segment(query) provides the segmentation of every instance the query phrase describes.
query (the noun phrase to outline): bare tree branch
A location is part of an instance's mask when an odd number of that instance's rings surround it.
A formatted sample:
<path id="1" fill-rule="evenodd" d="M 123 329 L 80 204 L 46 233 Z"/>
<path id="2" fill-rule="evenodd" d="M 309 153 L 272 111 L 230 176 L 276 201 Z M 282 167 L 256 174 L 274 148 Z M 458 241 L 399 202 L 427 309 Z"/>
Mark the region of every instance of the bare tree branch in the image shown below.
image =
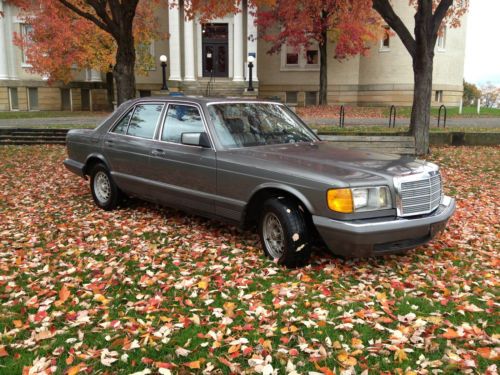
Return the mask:
<path id="1" fill-rule="evenodd" d="M 112 22 L 115 20 L 112 20 L 108 14 L 106 7 L 107 5 L 107 1 L 105 0 L 86 0 L 87 3 L 93 8 L 97 15 L 101 18 L 103 22 L 111 27 L 116 26 L 116 22 Z"/>
<path id="2" fill-rule="evenodd" d="M 416 52 L 416 45 L 415 40 L 408 29 L 399 17 L 394 11 L 389 1 L 390 0 L 373 0 L 373 7 L 383 18 L 387 23 L 398 35 L 402 41 L 408 51 L 413 58 Z"/>
<path id="3" fill-rule="evenodd" d="M 434 13 L 433 18 L 433 29 L 432 31 L 433 35 L 437 35 L 438 32 L 441 24 L 447 13 L 449 9 L 452 5 L 453 4 L 453 0 L 442 0 L 439 4 Z"/>
<path id="4" fill-rule="evenodd" d="M 112 34 L 112 32 L 109 26 L 101 20 L 94 15 L 90 13 L 84 11 L 70 2 L 66 0 L 58 0 L 60 3 L 75 13 L 84 18 L 92 22 L 98 26 L 100 28 L 111 34 Z"/>

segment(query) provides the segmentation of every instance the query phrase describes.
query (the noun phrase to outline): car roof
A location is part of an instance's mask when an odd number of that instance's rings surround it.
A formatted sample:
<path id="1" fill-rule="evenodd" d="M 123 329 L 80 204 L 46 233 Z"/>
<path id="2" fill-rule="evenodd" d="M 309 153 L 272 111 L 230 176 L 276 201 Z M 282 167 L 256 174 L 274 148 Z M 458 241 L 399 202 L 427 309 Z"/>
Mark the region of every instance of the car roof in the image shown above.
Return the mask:
<path id="1" fill-rule="evenodd" d="M 182 102 L 190 102 L 205 105 L 212 103 L 222 103 L 220 102 L 229 103 L 233 102 L 236 103 L 246 102 L 251 103 L 272 103 L 281 104 L 281 102 L 274 100 L 267 100 L 246 98 L 236 97 L 212 97 L 190 96 L 165 95 L 163 96 L 156 96 L 136 98 L 129 101 L 130 104 L 134 104 L 138 102 L 145 101 L 169 101 L 173 102 L 177 101 Z"/>

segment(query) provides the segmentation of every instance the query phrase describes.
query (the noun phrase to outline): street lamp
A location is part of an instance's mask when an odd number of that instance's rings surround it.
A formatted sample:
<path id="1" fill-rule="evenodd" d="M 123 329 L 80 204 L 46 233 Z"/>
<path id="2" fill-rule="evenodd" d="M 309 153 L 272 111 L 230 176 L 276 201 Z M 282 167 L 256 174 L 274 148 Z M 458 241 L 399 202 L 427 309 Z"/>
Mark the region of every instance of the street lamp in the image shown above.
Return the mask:
<path id="1" fill-rule="evenodd" d="M 247 91 L 252 92 L 250 91 L 254 91 L 252 75 L 252 71 L 254 66 L 253 62 L 255 61 L 255 57 L 251 55 L 249 56 L 248 57 L 248 61 L 249 77 L 249 81 Z"/>
<path id="2" fill-rule="evenodd" d="M 168 60 L 166 55 L 161 55 L 160 58 L 162 70 L 163 84 L 161 88 L 161 90 L 169 91 L 167 84 L 166 74 L 167 60 Z"/>

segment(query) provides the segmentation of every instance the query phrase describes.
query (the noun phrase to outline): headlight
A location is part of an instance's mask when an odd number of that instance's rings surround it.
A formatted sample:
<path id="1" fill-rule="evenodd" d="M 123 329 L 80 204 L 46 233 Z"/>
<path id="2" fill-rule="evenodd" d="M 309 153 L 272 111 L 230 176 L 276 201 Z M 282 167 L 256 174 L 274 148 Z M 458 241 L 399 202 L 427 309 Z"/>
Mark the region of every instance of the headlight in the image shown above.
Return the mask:
<path id="1" fill-rule="evenodd" d="M 388 187 L 382 186 L 381 187 L 359 188 L 354 188 L 350 189 L 346 188 L 340 189 L 332 189 L 327 192 L 327 199 L 328 207 L 334 211 L 344 213 L 360 212 L 384 209 L 390 209 L 392 205 L 390 193 Z"/>

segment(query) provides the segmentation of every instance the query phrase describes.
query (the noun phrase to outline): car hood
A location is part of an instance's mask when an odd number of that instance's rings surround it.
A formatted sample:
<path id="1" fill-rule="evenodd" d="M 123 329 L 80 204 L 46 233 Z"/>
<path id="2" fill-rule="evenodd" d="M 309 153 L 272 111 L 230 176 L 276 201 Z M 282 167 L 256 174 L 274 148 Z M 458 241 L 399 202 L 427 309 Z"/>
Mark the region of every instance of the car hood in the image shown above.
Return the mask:
<path id="1" fill-rule="evenodd" d="M 357 185 L 371 181 L 392 180 L 393 177 L 421 173 L 428 170 L 434 170 L 438 167 L 431 163 L 411 157 L 394 154 L 385 154 L 368 151 L 347 149 L 326 141 L 317 141 L 319 142 L 260 146 L 230 150 L 231 158 L 239 159 L 238 161 L 257 168 L 278 170 L 282 173 L 297 175 L 302 175 L 310 179 L 321 180 L 334 180 L 338 183 L 343 182 L 349 184 Z"/>

